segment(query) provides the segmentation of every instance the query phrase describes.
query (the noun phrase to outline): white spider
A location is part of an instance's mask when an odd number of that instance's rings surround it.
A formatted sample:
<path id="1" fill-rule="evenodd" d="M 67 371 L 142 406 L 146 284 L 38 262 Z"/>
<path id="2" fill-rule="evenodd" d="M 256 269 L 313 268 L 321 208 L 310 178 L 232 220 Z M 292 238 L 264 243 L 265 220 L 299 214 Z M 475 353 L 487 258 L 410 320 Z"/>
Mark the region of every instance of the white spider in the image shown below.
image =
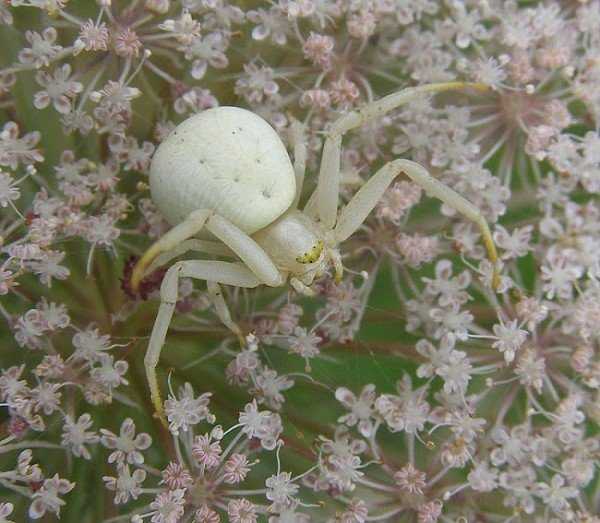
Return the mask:
<path id="1" fill-rule="evenodd" d="M 399 159 L 389 162 L 367 181 L 338 214 L 341 144 L 343 134 L 424 94 L 459 88 L 488 89 L 482 84 L 453 82 L 408 88 L 344 114 L 327 130 L 317 186 L 303 210 L 297 209 L 304 177 L 306 154 L 300 124 L 295 125 L 294 166 L 278 134 L 268 123 L 252 112 L 237 107 L 217 107 L 193 116 L 178 125 L 158 147 L 151 164 L 150 185 L 153 199 L 161 212 L 174 227 L 150 247 L 134 268 L 131 280 L 131 288 L 136 292 L 144 275 L 189 250 L 229 257 L 237 261 L 199 260 L 178 261 L 167 270 L 160 289 L 161 302 L 145 358 L 145 366 L 153 403 L 160 418 L 165 422 L 156 372 L 156 367 L 177 300 L 179 277 L 188 277 L 206 280 L 209 294 L 221 321 L 241 339 L 241 331 L 233 321 L 220 291 L 219 283 L 251 289 L 262 284 L 275 287 L 284 285 L 288 279 L 296 291 L 310 296 L 312 280 L 324 273 L 329 265 L 333 266 L 337 281 L 342 277 L 342 264 L 338 246 L 358 229 L 376 205 L 387 188 L 399 174 L 404 173 L 431 196 L 436 197 L 476 223 L 480 229 L 491 261 L 496 267 L 497 255 L 487 223 L 477 208 L 450 188 L 433 178 L 422 166 L 409 160 Z M 193 239 L 204 229 L 212 234 L 213 240 Z"/>

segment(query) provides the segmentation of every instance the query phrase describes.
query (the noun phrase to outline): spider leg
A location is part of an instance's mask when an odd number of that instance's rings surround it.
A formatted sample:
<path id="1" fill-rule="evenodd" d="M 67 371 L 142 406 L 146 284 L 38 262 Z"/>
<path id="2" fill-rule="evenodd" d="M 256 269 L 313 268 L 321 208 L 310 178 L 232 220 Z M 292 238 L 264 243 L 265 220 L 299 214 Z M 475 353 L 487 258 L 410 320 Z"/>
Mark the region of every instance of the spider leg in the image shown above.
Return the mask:
<path id="1" fill-rule="evenodd" d="M 220 240 L 235 253 L 260 281 L 261 283 L 274 287 L 284 285 L 285 278 L 268 255 L 255 240 L 224 217 L 215 214 L 206 222 L 206 229 Z"/>
<path id="2" fill-rule="evenodd" d="M 156 257 L 153 261 L 147 268 L 145 273 L 150 274 L 158 268 L 167 264 L 174 259 L 189 251 L 200 252 L 213 255 L 217 255 L 236 258 L 234 253 L 226 246 L 219 242 L 192 238 L 181 242 L 171 250 L 164 252 Z"/>
<path id="3" fill-rule="evenodd" d="M 209 296 L 215 308 L 217 314 L 222 323 L 237 336 L 239 343 L 242 348 L 245 344 L 245 339 L 240 328 L 232 319 L 228 306 L 223 297 L 221 288 L 218 283 L 211 281 L 207 281 L 207 288 Z"/>
<path id="4" fill-rule="evenodd" d="M 307 155 L 307 148 L 305 132 L 305 125 L 297 120 L 293 120 L 291 126 L 292 138 L 292 142 L 294 146 L 294 169 L 296 181 L 296 194 L 293 202 L 291 206 L 292 209 L 296 209 L 301 196 L 305 174 Z"/>
<path id="5" fill-rule="evenodd" d="M 151 395 L 151 399 L 157 415 L 163 424 L 167 426 L 156 370 L 157 366 L 178 297 L 178 281 L 180 277 L 188 277 L 209 281 L 209 292 L 218 299 L 223 297 L 214 295 L 219 283 L 241 287 L 252 288 L 258 286 L 261 282 L 249 269 L 238 263 L 204 260 L 188 260 L 175 263 L 167 272 L 163 280 L 160 291 L 161 303 L 152 331 L 144 360 L 144 364 Z M 232 330 L 240 337 L 241 333 L 239 329 L 231 320 L 228 310 L 224 302 L 216 305 L 217 313 L 227 327 L 236 326 Z"/>
<path id="6" fill-rule="evenodd" d="M 426 93 L 435 93 L 450 90 L 472 88 L 481 91 L 489 89 L 485 85 L 476 83 L 458 82 L 447 82 L 449 83 L 430 84 L 409 88 L 393 93 L 353 111 L 346 113 L 333 123 L 327 134 L 322 156 L 316 192 L 318 214 L 324 226 L 332 229 L 336 221 L 339 196 L 341 149 L 342 136 L 347 132 L 368 122 L 376 119 Z"/>
<path id="7" fill-rule="evenodd" d="M 131 287 L 135 293 L 139 288 L 140 283 L 152 262 L 162 253 L 173 250 L 177 247 L 184 241 L 196 235 L 204 226 L 207 220 L 214 212 L 206 208 L 191 213 L 186 220 L 176 225 L 150 247 L 138 261 L 133 270 L 131 280 Z"/>
<path id="8" fill-rule="evenodd" d="M 487 250 L 488 256 L 494 267 L 493 287 L 497 288 L 499 284 L 499 276 L 496 269 L 498 258 L 496 248 L 488 224 L 478 208 L 451 188 L 431 176 L 426 169 L 417 163 L 402 159 L 398 159 L 388 163 L 366 182 L 342 210 L 334 230 L 334 234 L 337 242 L 342 242 L 355 232 L 374 208 L 388 187 L 399 174 L 404 173 L 414 182 L 421 186 L 428 195 L 439 199 L 476 224 L 480 230 Z"/>

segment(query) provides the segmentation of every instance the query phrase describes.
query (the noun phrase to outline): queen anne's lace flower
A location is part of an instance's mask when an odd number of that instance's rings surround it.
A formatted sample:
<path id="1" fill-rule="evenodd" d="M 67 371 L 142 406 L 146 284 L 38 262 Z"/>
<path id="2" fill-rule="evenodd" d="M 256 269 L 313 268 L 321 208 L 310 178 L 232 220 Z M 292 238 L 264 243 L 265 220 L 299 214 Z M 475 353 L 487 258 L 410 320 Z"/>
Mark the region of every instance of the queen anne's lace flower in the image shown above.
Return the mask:
<path id="1" fill-rule="evenodd" d="M 99 429 L 102 435 L 100 439 L 101 443 L 107 448 L 113 450 L 108 459 L 109 463 L 117 462 L 118 463 L 128 463 L 138 465 L 144 463 L 144 457 L 141 451 L 148 449 L 152 443 L 152 439 L 148 434 L 144 433 L 135 434 L 136 428 L 134 421 L 128 417 L 121 425 L 119 437 L 107 429 Z"/>
<path id="2" fill-rule="evenodd" d="M 600 1 L 276 0 L 261 3 L 214 0 L 89 1 L 84 8 L 64 0 L 0 0 L 0 39 L 4 44 L 0 77 L 0 282 L 4 369 L 0 369 L 2 486 L 12 497 L 0 505 L 0 521 L 74 517 L 91 485 L 86 462 L 102 470 L 107 503 L 86 503 L 81 516 L 96 521 L 125 514 L 135 523 L 276 523 L 470 520 L 598 523 L 594 503 L 599 443 L 593 424 L 600 423 L 600 204 Z M 187 118 L 203 119 L 218 105 L 241 105 L 263 117 L 277 132 L 290 156 L 299 207 L 310 218 L 325 247 L 317 265 L 308 264 L 293 287 L 311 281 L 312 296 L 302 296 L 290 286 L 242 288 L 226 284 L 237 282 L 241 251 L 201 232 L 158 258 L 134 293 L 131 272 L 149 242 L 174 235 L 152 199 L 152 159 L 165 141 L 179 144 L 178 124 Z M 378 187 L 379 168 L 398 157 L 420 163 L 464 207 L 468 218 L 402 173 L 387 187 Z M 163 277 L 176 258 L 226 263 L 207 289 L 186 276 L 178 282 L 176 303 L 160 302 Z M 161 391 L 171 392 L 161 406 L 147 398 L 143 360 L 153 317 L 160 305 L 159 337 L 166 336 L 156 376 Z M 375 190 L 381 194 L 377 205 L 336 255 L 329 247 L 362 205 L 347 207 Z M 209 168 L 219 185 L 251 150 L 234 148 L 221 165 L 201 166 L 203 159 L 181 150 L 193 172 Z M 399 89 L 447 81 L 455 88 L 443 93 L 430 91 L 387 113 Z M 338 212 L 320 221 L 329 191 L 311 194 L 319 178 L 337 192 L 336 166 L 340 169 Z M 287 281 L 290 268 L 269 251 Z M 481 235 L 485 220 L 495 243 Z M 332 219 L 341 229 L 323 234 Z"/>

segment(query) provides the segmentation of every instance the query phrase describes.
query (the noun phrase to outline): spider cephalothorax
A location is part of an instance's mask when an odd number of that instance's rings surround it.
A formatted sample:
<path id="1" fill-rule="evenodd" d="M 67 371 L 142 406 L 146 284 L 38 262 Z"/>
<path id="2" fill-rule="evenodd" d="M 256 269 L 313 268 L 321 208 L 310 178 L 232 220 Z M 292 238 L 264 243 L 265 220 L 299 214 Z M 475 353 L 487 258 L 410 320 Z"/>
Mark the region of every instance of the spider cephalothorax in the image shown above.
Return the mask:
<path id="1" fill-rule="evenodd" d="M 252 112 L 237 107 L 218 107 L 204 111 L 182 122 L 159 146 L 151 163 L 150 185 L 154 202 L 173 227 L 147 251 L 134 268 L 130 288 L 136 293 L 145 275 L 191 249 L 231 260 L 181 260 L 169 268 L 161 286 L 161 304 L 151 336 L 145 362 L 155 408 L 162 418 L 162 406 L 156 374 L 156 367 L 177 299 L 178 277 L 189 277 L 206 280 L 209 295 L 222 322 L 243 340 L 242 333 L 233 321 L 219 288 L 219 284 L 250 288 L 260 285 L 280 286 L 289 281 L 296 291 L 310 295 L 312 282 L 332 266 L 338 282 L 343 274 L 339 246 L 359 228 L 394 179 L 403 172 L 431 196 L 436 197 L 476 223 L 480 229 L 491 260 L 495 266 L 497 256 L 488 226 L 478 209 L 461 196 L 429 175 L 425 168 L 410 160 L 398 159 L 386 164 L 366 182 L 338 214 L 342 134 L 368 121 L 377 118 L 422 94 L 460 88 L 486 89 L 484 85 L 454 82 L 406 89 L 343 115 L 327 130 L 317 187 L 302 210 L 297 208 L 303 184 L 306 153 L 301 124 L 294 124 L 295 145 L 293 165 L 280 138 L 267 122 Z"/>

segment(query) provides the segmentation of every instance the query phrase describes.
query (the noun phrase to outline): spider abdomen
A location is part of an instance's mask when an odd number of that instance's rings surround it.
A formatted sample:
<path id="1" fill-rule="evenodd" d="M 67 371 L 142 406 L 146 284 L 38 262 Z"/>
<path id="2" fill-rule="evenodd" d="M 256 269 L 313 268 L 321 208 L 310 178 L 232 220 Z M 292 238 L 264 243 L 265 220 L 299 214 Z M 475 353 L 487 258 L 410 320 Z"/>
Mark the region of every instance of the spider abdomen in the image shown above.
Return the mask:
<path id="1" fill-rule="evenodd" d="M 153 158 L 150 171 L 150 185 L 153 199 L 164 216 L 173 225 L 182 222 L 194 209 L 211 209 L 232 222 L 245 232 L 251 234 L 271 223 L 287 210 L 293 202 L 296 188 L 294 172 L 290 159 L 283 143 L 273 128 L 259 116 L 247 110 L 235 107 L 217 107 L 192 116 L 177 126 L 159 146 Z"/>

